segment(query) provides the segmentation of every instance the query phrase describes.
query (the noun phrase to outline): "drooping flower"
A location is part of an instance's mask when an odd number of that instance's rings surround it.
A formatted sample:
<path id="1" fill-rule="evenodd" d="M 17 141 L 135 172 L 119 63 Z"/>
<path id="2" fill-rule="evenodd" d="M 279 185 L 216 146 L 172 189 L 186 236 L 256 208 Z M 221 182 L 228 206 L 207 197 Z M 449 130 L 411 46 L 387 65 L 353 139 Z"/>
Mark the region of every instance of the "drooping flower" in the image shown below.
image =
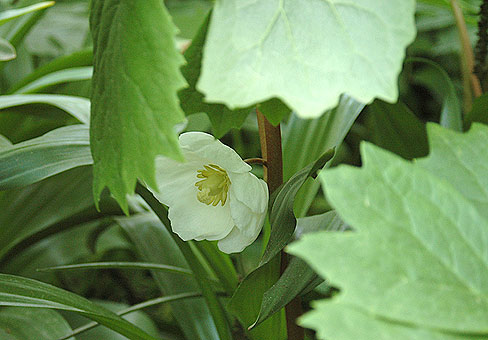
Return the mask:
<path id="1" fill-rule="evenodd" d="M 235 151 L 208 134 L 200 132 L 189 132 L 180 135 L 179 141 L 186 162 L 179 162 L 166 158 L 158 158 L 156 162 L 158 186 L 159 192 L 155 194 L 161 202 L 169 207 L 169 214 L 172 230 L 184 240 L 218 240 L 219 249 L 227 253 L 240 252 L 257 238 L 262 228 L 267 210 L 268 198 L 268 192 L 267 183 L 250 173 L 251 167 L 243 161 Z"/>

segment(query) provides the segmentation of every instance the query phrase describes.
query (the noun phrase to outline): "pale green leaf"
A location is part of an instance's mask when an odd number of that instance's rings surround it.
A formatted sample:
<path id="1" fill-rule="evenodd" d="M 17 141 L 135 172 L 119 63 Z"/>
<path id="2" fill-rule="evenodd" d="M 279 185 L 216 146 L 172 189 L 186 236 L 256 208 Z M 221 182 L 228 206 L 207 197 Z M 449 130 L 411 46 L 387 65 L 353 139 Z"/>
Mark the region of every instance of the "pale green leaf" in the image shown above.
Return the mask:
<path id="1" fill-rule="evenodd" d="M 87 125 L 80 124 L 61 128 L 52 131 L 40 137 L 36 138 L 7 147 L 0 149 L 0 164 L 2 164 L 0 171 L 0 190 L 4 190 L 28 185 L 67 170 L 80 166 L 92 164 L 92 158 L 90 153 L 89 140 L 88 136 L 89 130 Z"/>
<path id="2" fill-rule="evenodd" d="M 176 30 L 163 3 L 158 0 L 135 1 L 131 0 L 93 0 L 90 20 L 94 44 L 94 68 L 92 93 L 91 144 L 94 161 L 94 194 L 97 201 L 104 187 L 108 187 L 123 209 L 127 212 L 127 202 L 126 195 L 134 192 L 137 179 L 144 180 L 150 187 L 156 187 L 154 159 L 158 154 L 181 160 L 178 141 L 174 126 L 184 120 L 184 115 L 179 105 L 177 93 L 186 83 L 179 69 L 185 60 L 176 49 L 175 38 Z"/>
<path id="3" fill-rule="evenodd" d="M 92 79 L 93 67 L 73 67 L 48 74 L 34 81 L 15 91 L 15 93 L 32 93 L 39 92 L 47 87 L 53 86 L 58 84 L 76 81 L 87 80 Z"/>
<path id="4" fill-rule="evenodd" d="M 0 38 L 0 61 L 8 61 L 16 58 L 17 54 L 16 53 L 15 47 L 10 44 L 10 42 L 2 38 Z"/>
<path id="5" fill-rule="evenodd" d="M 232 128 L 240 128 L 244 121 L 251 111 L 251 108 L 247 108 L 238 110 L 231 110 L 222 104 L 212 104 L 204 102 L 204 96 L 196 88 L 197 81 L 200 75 L 203 49 L 209 21 L 209 18 L 207 17 L 191 44 L 185 52 L 184 55 L 187 61 L 186 65 L 182 67 L 182 73 L 185 77 L 190 87 L 184 89 L 179 92 L 179 97 L 181 102 L 181 106 L 187 116 L 188 115 L 203 112 L 207 114 L 211 122 L 213 134 L 216 138 L 220 138 Z"/>
<path id="6" fill-rule="evenodd" d="M 9 140 L 9 139 L 2 135 L 0 135 L 0 148 L 8 147 L 12 146 L 12 144 Z"/>
<path id="7" fill-rule="evenodd" d="M 160 270 L 175 273 L 187 275 L 192 275 L 191 271 L 187 269 L 179 267 L 161 264 L 154 263 L 136 262 L 94 262 L 90 263 L 82 263 L 70 265 L 66 265 L 51 267 L 37 269 L 40 271 L 55 271 L 78 270 L 88 270 L 86 269 L 98 270 L 110 268 L 110 269 L 119 268 L 133 269 L 144 270 Z"/>
<path id="8" fill-rule="evenodd" d="M 4 11 L 0 13 L 0 25 L 2 25 L 11 20 L 19 17 L 29 13 L 44 9 L 51 6 L 55 4 L 55 2 L 53 1 L 44 1 L 46 2 L 41 2 L 33 5 L 17 9 L 12 9 Z"/>
<path id="9" fill-rule="evenodd" d="M 85 98 L 72 96 L 48 94 L 33 94 L 31 95 L 10 95 L 0 96 L 0 110 L 12 107 L 33 104 L 46 104 L 54 106 L 65 111 L 81 122 L 86 124 L 89 123 L 90 115 L 90 101 Z"/>
<path id="10" fill-rule="evenodd" d="M 65 55 L 55 59 L 37 68 L 22 79 L 13 85 L 8 89 L 7 94 L 11 94 L 16 92 L 19 89 L 51 73 L 70 68 L 88 66 L 92 65 L 93 53 L 91 48 L 87 48 L 68 55 Z"/>
<path id="11" fill-rule="evenodd" d="M 231 108 L 245 107 L 277 97 L 302 117 L 315 117 L 336 106 L 342 93 L 346 93 L 361 102 L 368 103 L 376 97 L 392 102 L 398 98 L 397 78 L 401 68 L 406 46 L 413 41 L 415 34 L 414 12 L 415 0 L 392 0 L 388 1 L 366 0 L 346 1 L 326 0 L 292 1 L 280 0 L 218 0 L 215 5 L 204 52 L 202 74 L 196 87 L 205 94 L 207 101 L 224 103 Z"/>
<path id="12" fill-rule="evenodd" d="M 486 339 L 488 334 L 488 214 L 486 209 L 488 201 L 488 149 L 486 145 L 488 130 L 486 126 L 476 124 L 465 135 L 430 124 L 427 129 L 432 152 L 427 158 L 409 162 L 370 144 L 363 144 L 361 148 L 363 168 L 344 166 L 324 171 L 320 176 L 329 200 L 341 216 L 356 232 L 337 234 L 315 233 L 290 246 L 290 251 L 306 260 L 321 276 L 329 279 L 331 284 L 342 290 L 334 299 L 317 303 L 316 310 L 302 318 L 302 324 L 318 330 L 321 339 L 349 339 L 357 337 L 367 339 Z"/>

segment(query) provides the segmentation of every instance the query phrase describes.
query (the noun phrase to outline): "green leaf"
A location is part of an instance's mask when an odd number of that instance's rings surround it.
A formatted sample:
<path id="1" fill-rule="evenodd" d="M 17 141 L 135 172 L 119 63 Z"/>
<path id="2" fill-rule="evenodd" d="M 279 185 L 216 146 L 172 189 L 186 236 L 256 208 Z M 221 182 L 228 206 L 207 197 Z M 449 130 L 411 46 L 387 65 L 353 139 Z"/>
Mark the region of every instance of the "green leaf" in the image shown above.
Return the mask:
<path id="1" fill-rule="evenodd" d="M 10 337 L 6 339 L 19 340 L 31 339 L 42 340 L 50 340 L 58 338 L 71 331 L 69 324 L 56 312 L 51 310 L 38 310 L 31 308 L 8 307 L 0 310 L 0 329 L 7 330 Z M 69 340 L 76 340 L 73 338 L 69 338 Z M 0 336 L 0 338 L 5 339 L 4 337 Z"/>
<path id="2" fill-rule="evenodd" d="M 212 124 L 213 132 L 216 138 L 220 138 L 232 128 L 240 128 L 244 121 L 251 111 L 251 107 L 239 110 L 231 110 L 226 106 L 222 104 L 212 104 L 204 102 L 204 96 L 196 88 L 197 81 L 200 76 L 203 50 L 209 21 L 209 16 L 207 16 L 199 31 L 193 40 L 190 46 L 184 53 L 187 63 L 181 70 L 189 85 L 189 87 L 180 91 L 179 96 L 181 103 L 181 107 L 184 111 L 186 115 L 202 112 L 207 114 Z"/>
<path id="3" fill-rule="evenodd" d="M 8 89 L 7 93 L 10 94 L 15 92 L 19 89 L 48 74 L 56 72 L 65 69 L 77 67 L 88 66 L 92 65 L 93 55 L 92 49 L 88 48 L 68 55 L 57 58 L 52 61 L 41 66 L 37 68 L 32 72 L 27 75 L 20 81 Z"/>
<path id="4" fill-rule="evenodd" d="M 138 178 L 144 181 L 151 187 L 156 187 L 154 159 L 158 154 L 178 159 L 182 159 L 174 126 L 185 119 L 178 102 L 177 92 L 187 84 L 179 70 L 184 60 L 175 47 L 175 37 L 176 30 L 163 3 L 158 0 L 135 1 L 129 0 L 93 0 L 90 21 L 94 44 L 94 72 L 93 77 L 91 131 L 90 137 L 94 164 L 94 194 L 97 201 L 104 187 L 108 186 L 112 194 L 127 213 L 127 202 L 126 195 L 134 193 L 135 186 Z"/>
<path id="5" fill-rule="evenodd" d="M 469 128 L 473 122 L 479 122 L 484 124 L 488 124 L 488 92 L 479 97 L 474 100 L 472 109 L 466 116 L 465 123 L 465 127 Z"/>
<path id="6" fill-rule="evenodd" d="M 248 327 L 258 319 L 263 301 L 263 296 L 278 280 L 280 276 L 280 258 L 276 255 L 283 249 L 293 236 L 297 221 L 293 212 L 293 203 L 296 194 L 306 179 L 312 176 L 330 160 L 334 154 L 333 150 L 327 152 L 315 162 L 306 167 L 297 173 L 288 181 L 277 189 L 271 198 L 269 209 L 270 213 L 271 233 L 267 246 L 258 267 L 246 276 L 235 292 L 228 306 L 229 310 L 237 317 L 243 326 Z M 250 333 L 253 339 L 282 339 L 281 328 L 281 317 L 277 315 L 255 328 Z"/>
<path id="7" fill-rule="evenodd" d="M 280 276 L 280 257 L 275 257 L 265 264 L 259 267 L 247 275 L 241 283 L 229 302 L 227 306 L 228 310 L 237 318 L 244 328 L 246 328 L 253 324 L 259 314 L 262 303 L 263 294 L 270 289 Z M 248 335 L 254 340 L 286 340 L 286 332 L 284 325 L 285 319 L 280 314 L 276 314 L 251 330 Z"/>
<path id="8" fill-rule="evenodd" d="M 16 52 L 15 47 L 10 44 L 10 42 L 2 38 L 0 38 L 0 62 L 3 61 L 7 61 L 15 59 L 17 55 Z"/>
<path id="9" fill-rule="evenodd" d="M 286 269 L 277 282 L 269 289 L 265 293 L 262 299 L 261 309 L 258 318 L 251 327 L 255 327 L 283 308 L 312 284 L 317 278 L 316 273 L 302 260 L 296 257 L 293 257 Z M 297 219 L 297 230 L 302 234 L 323 230 L 332 231 L 344 231 L 346 226 L 342 220 L 338 217 L 333 210 L 324 214 Z"/>
<path id="10" fill-rule="evenodd" d="M 142 259 L 149 262 L 175 266 L 185 268 L 189 268 L 182 254 L 174 242 L 170 234 L 158 219 L 153 214 L 144 214 L 132 217 L 122 218 L 117 220 L 133 242 Z M 171 303 L 172 308 L 172 312 L 185 335 L 187 339 L 204 340 L 213 340 L 218 338 L 218 334 L 207 306 L 203 301 L 193 300 L 195 301 L 176 301 Z M 199 291 L 198 283 L 193 278 L 183 277 L 180 275 L 158 271 L 153 271 L 152 273 L 162 293 L 166 295 L 178 294 L 190 291 Z"/>
<path id="11" fill-rule="evenodd" d="M 42 2 L 29 6 L 22 8 L 16 9 L 6 10 L 0 13 L 0 25 L 2 25 L 11 20 L 19 17 L 36 11 L 41 10 L 54 5 L 56 3 L 53 1 L 45 1 L 47 2 Z"/>
<path id="12" fill-rule="evenodd" d="M 0 306 L 12 306 L 42 308 L 58 309 L 75 312 L 87 317 L 133 340 L 155 340 L 155 338 L 149 335 L 132 324 L 104 308 L 97 305 L 82 297 L 72 293 L 42 282 L 13 275 L 0 274 Z"/>
<path id="13" fill-rule="evenodd" d="M 43 268 L 37 270 L 42 271 L 56 271 L 77 270 L 96 269 L 119 268 L 123 268 L 145 270 L 159 270 L 187 275 L 192 275 L 191 271 L 187 269 L 179 267 L 166 265 L 162 264 L 153 263 L 133 262 L 95 262 L 91 263 L 81 263 L 77 264 Z"/>
<path id="14" fill-rule="evenodd" d="M 3 148 L 7 147 L 11 147 L 12 145 L 12 143 L 7 139 L 9 138 L 7 138 L 2 135 L 0 135 L 0 149 Z"/>
<path id="15" fill-rule="evenodd" d="M 363 168 L 344 166 L 324 171 L 320 176 L 329 200 L 341 217 L 358 232 L 342 234 L 318 233 L 304 236 L 303 240 L 289 246 L 290 252 L 304 259 L 323 277 L 328 278 L 333 285 L 341 289 L 341 293 L 335 298 L 316 304 L 315 310 L 302 318 L 301 324 L 318 330 L 319 338 L 336 339 L 350 339 L 356 337 L 374 339 L 380 334 L 387 338 L 404 339 L 488 339 L 488 252 L 488 169 L 485 165 L 488 160 L 488 150 L 485 146 L 488 138 L 488 127 L 476 124 L 464 135 L 430 123 L 428 130 L 431 152 L 430 156 L 412 163 L 370 144 L 363 144 L 361 148 Z"/>
<path id="16" fill-rule="evenodd" d="M 361 102 L 370 102 L 376 97 L 393 102 L 398 99 L 397 78 L 401 69 L 406 47 L 415 38 L 415 0 L 395 0 L 380 2 L 374 0 L 340 1 L 326 1 L 318 0 L 291 2 L 280 0 L 259 0 L 255 1 L 223 0 L 216 2 L 204 51 L 202 74 L 196 87 L 206 95 L 206 101 L 225 103 L 231 108 L 250 106 L 277 97 L 302 117 L 317 117 L 327 110 L 336 106 L 342 93 L 346 93 Z"/>
<path id="17" fill-rule="evenodd" d="M 0 170 L 0 190 L 4 190 L 28 185 L 67 170 L 84 165 L 92 164 L 92 160 L 90 152 L 88 135 L 89 131 L 88 126 L 80 124 L 61 128 L 52 131 L 42 136 L 4 148 L 0 149 L 0 162 L 2 166 Z"/>
<path id="18" fill-rule="evenodd" d="M 180 294 L 166 296 L 148 300 L 138 304 L 117 311 L 116 314 L 120 316 L 129 315 L 125 318 L 135 324 L 141 321 L 145 323 L 147 328 L 154 329 L 156 332 L 155 326 L 148 317 L 138 311 L 142 309 L 160 304 L 191 298 L 201 297 L 201 293 L 188 292 Z M 82 333 L 85 335 L 77 338 L 81 339 L 85 339 L 89 340 L 93 339 L 92 335 L 97 334 L 98 338 L 101 338 L 98 332 L 86 332 L 100 325 L 96 322 L 92 322 L 79 327 L 69 334 L 57 340 L 68 340 L 70 336 L 77 336 Z M 102 332 L 105 337 L 107 332 Z M 140 319 L 142 315 L 143 320 Z M 103 337 L 104 340 L 107 338 Z"/>
<path id="19" fill-rule="evenodd" d="M 278 189 L 271 199 L 270 204 L 269 212 L 271 228 L 271 235 L 262 258 L 260 262 L 260 266 L 268 262 L 282 250 L 288 243 L 292 237 L 296 226 L 296 218 L 293 211 L 293 207 L 294 199 L 299 189 L 309 177 L 315 176 L 318 170 L 325 166 L 325 164 L 333 158 L 335 150 L 331 149 L 325 153 L 316 161 L 310 164 L 290 178 L 287 182 Z"/>
<path id="20" fill-rule="evenodd" d="M 63 313 L 64 318 L 69 322 L 72 327 L 78 327 L 71 332 L 67 333 L 62 337 L 55 339 L 58 340 L 70 340 L 69 335 L 76 336 L 76 340 L 92 340 L 96 339 L 111 340 L 125 340 L 127 338 L 105 327 L 96 327 L 100 325 L 95 322 L 86 323 L 86 318 L 74 313 Z M 111 301 L 95 300 L 96 303 L 112 311 L 123 318 L 147 332 L 149 334 L 159 339 L 161 335 L 155 324 L 146 313 L 136 309 L 138 306 L 129 306 L 125 304 Z M 142 304 L 148 304 L 155 301 L 151 300 L 150 301 L 146 301 Z M 132 312 L 126 313 L 129 310 L 135 310 Z M 167 338 L 163 336 L 163 340 L 167 340 Z M 174 297 L 170 295 L 169 300 Z M 81 328 L 84 330 L 80 332 Z"/>
<path id="21" fill-rule="evenodd" d="M 91 183 L 91 168 L 81 167 L 57 175 L 35 184 L 22 188 L 5 191 L 0 193 L 0 231 L 0 258 L 3 266 L 5 264 L 4 257 L 9 254 L 15 256 L 19 251 L 13 252 L 14 248 L 36 233 L 42 233 L 45 229 L 49 229 L 52 225 L 67 219 L 74 214 L 77 214 L 93 205 L 93 200 L 89 198 Z M 2 265 L 1 271 L 5 272 Z"/>
<path id="22" fill-rule="evenodd" d="M 35 94 L 31 95 L 10 95 L 0 96 L 0 110 L 12 107 L 37 103 L 48 104 L 59 108 L 67 112 L 82 123 L 88 124 L 90 119 L 90 101 L 85 98 L 72 96 L 45 94 Z"/>
<path id="23" fill-rule="evenodd" d="M 265 102 L 258 104 L 258 109 L 265 115 L 268 120 L 272 125 L 277 126 L 281 122 L 283 118 L 290 114 L 291 110 L 280 100 L 276 98 L 269 99 Z"/>
<path id="24" fill-rule="evenodd" d="M 394 104 L 390 104 L 377 100 L 371 105 L 367 107 L 367 122 L 368 130 L 371 134 L 372 142 L 376 145 L 393 152 L 407 159 L 412 159 L 418 157 L 424 156 L 428 154 L 428 145 L 426 127 L 406 105 L 400 102 Z"/>
<path id="25" fill-rule="evenodd" d="M 88 80 L 92 78 L 93 68 L 91 67 L 74 67 L 51 73 L 39 78 L 15 91 L 15 93 L 34 93 L 39 92 L 44 89 L 51 86 L 74 81 Z"/>
<path id="26" fill-rule="evenodd" d="M 325 152 L 330 149 L 339 147 L 356 119 L 365 106 L 346 95 L 342 95 L 338 106 L 320 117 L 315 119 L 303 119 L 294 114 L 290 118 L 289 122 L 284 126 L 283 137 L 283 169 L 285 181 L 297 172 L 318 158 Z M 320 185 L 318 181 L 314 181 L 311 183 L 305 183 L 295 199 L 295 211 L 298 217 L 305 216 L 319 189 Z"/>
<path id="27" fill-rule="evenodd" d="M 136 191 L 149 206 L 163 224 L 174 242 L 177 246 L 194 275 L 200 289 L 214 321 L 218 334 L 220 340 L 231 340 L 232 337 L 229 320 L 221 303 L 218 299 L 215 290 L 207 276 L 208 274 L 208 269 L 204 264 L 203 260 L 198 254 L 192 244 L 184 241 L 172 230 L 169 215 L 168 207 L 163 204 L 156 198 L 151 190 L 138 183 Z"/>
<path id="28" fill-rule="evenodd" d="M 224 253 L 218 249 L 216 242 L 212 242 L 204 240 L 204 241 L 195 242 L 195 246 L 205 259 L 214 272 L 216 276 L 221 283 L 226 293 L 232 295 L 239 283 L 238 275 L 231 258 L 228 254 Z"/>
<path id="29" fill-rule="evenodd" d="M 435 96 L 439 98 L 442 105 L 442 109 L 440 117 L 440 125 L 458 131 L 463 131 L 463 120 L 461 107 L 454 84 L 445 70 L 437 64 L 427 59 L 419 58 L 410 58 L 405 62 L 412 63 L 422 63 L 425 67 L 414 75 L 414 81 L 426 87 L 433 92 Z"/>
<path id="30" fill-rule="evenodd" d="M 34 30 L 25 38 L 25 46 L 32 54 L 44 57 L 50 58 L 62 55 L 66 55 L 78 51 L 91 43 L 88 18 L 90 13 L 89 8 L 90 1 L 57 1 L 56 5 L 46 13 L 36 25 Z"/>

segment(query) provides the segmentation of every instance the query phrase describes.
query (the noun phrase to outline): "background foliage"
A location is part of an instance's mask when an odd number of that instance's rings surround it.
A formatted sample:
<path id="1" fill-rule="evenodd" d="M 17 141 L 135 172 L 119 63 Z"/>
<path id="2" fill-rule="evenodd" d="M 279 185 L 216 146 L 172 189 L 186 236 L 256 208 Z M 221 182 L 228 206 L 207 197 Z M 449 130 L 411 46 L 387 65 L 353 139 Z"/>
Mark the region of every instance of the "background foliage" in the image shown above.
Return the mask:
<path id="1" fill-rule="evenodd" d="M 65 0 L 41 2 L 37 0 L 0 0 L 0 279 L 0 339 L 40 339 L 285 339 L 287 330 L 283 307 L 299 295 L 305 315 L 299 322 L 306 327 L 306 339 L 488 339 L 486 191 L 486 127 L 472 122 L 487 123 L 487 94 L 474 98 L 463 76 L 462 50 L 449 0 L 388 1 L 364 0 L 339 4 L 315 0 L 303 1 L 165 0 L 137 1 Z M 256 107 L 274 124 L 282 127 L 284 184 L 271 199 L 269 219 L 260 238 L 242 253 L 229 256 L 218 251 L 213 241 L 183 243 L 168 232 L 163 207 L 155 207 L 139 188 L 134 196 L 137 178 L 154 187 L 154 157 L 159 154 L 179 158 L 176 136 L 181 131 L 210 131 L 246 159 L 261 155 Z M 475 44 L 480 0 L 459 0 L 471 42 Z M 294 255 L 286 271 L 280 273 L 278 254 L 287 244 L 308 234 L 287 248 Z M 105 325 L 79 334 L 72 333 L 90 319 Z M 312 179 L 319 168 L 347 164 L 320 173 L 319 180 Z M 263 167 L 255 166 L 253 170 L 260 177 Z M 97 263 L 88 268 L 83 263 Z"/>

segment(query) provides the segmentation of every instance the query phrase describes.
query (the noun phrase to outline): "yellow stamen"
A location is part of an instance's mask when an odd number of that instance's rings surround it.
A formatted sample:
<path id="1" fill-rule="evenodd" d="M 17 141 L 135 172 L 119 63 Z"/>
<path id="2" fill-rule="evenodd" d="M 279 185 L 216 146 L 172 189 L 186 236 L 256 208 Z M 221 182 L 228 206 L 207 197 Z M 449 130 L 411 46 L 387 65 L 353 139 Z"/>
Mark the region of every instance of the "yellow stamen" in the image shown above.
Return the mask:
<path id="1" fill-rule="evenodd" d="M 220 201 L 222 206 L 224 206 L 227 200 L 228 189 L 229 189 L 231 183 L 226 171 L 217 165 L 213 164 L 204 165 L 204 169 L 198 170 L 196 177 L 203 180 L 196 181 L 195 185 L 198 189 L 197 198 L 202 203 L 209 205 L 217 206 Z"/>

